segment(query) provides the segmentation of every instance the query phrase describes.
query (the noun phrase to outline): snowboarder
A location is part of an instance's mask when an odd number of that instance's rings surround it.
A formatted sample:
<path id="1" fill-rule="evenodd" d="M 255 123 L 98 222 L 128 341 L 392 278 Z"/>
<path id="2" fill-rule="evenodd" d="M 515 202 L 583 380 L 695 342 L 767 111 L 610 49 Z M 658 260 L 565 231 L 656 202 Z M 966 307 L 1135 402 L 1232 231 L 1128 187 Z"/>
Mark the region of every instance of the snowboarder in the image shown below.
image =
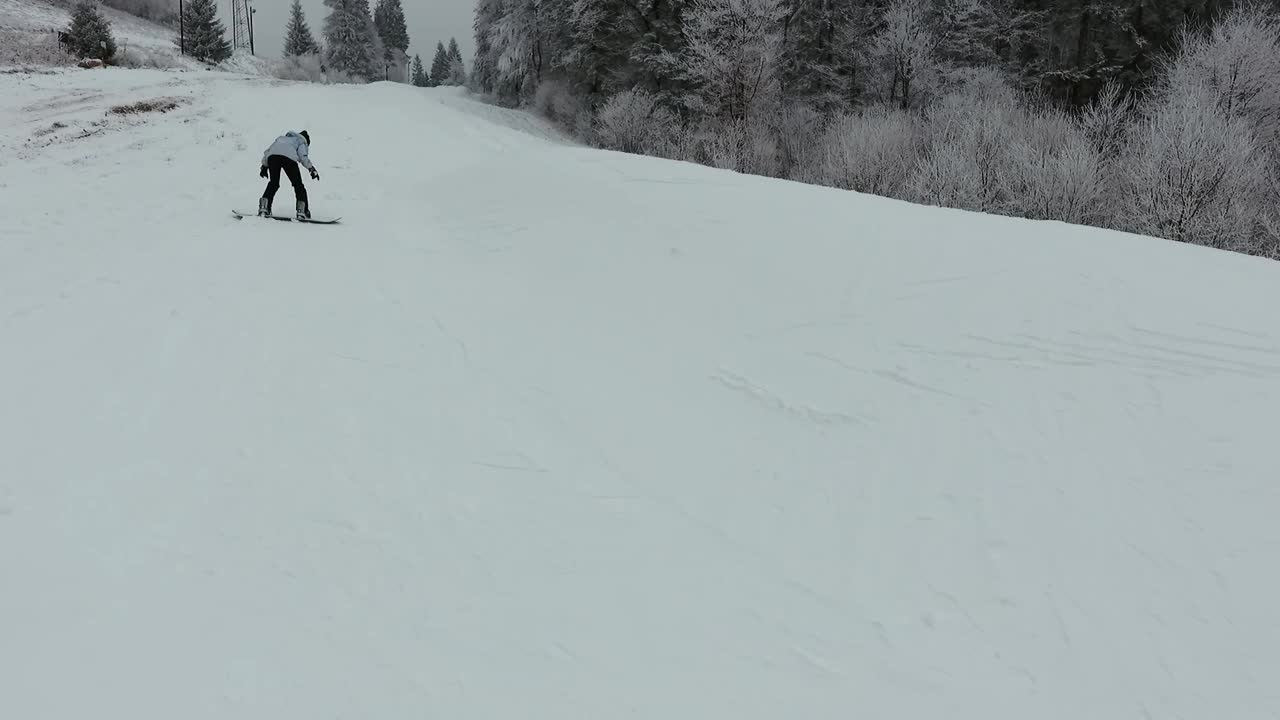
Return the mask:
<path id="1" fill-rule="evenodd" d="M 306 188 L 303 183 L 298 165 L 299 163 L 308 169 L 313 180 L 319 180 L 319 174 L 309 159 L 310 136 L 306 130 L 299 132 L 289 131 L 274 140 L 264 153 L 261 161 L 260 177 L 270 179 L 260 200 L 258 214 L 262 216 L 270 216 L 273 199 L 280 185 L 279 178 L 282 169 L 288 177 L 294 190 L 296 205 L 296 215 L 299 220 L 311 219 Z"/>

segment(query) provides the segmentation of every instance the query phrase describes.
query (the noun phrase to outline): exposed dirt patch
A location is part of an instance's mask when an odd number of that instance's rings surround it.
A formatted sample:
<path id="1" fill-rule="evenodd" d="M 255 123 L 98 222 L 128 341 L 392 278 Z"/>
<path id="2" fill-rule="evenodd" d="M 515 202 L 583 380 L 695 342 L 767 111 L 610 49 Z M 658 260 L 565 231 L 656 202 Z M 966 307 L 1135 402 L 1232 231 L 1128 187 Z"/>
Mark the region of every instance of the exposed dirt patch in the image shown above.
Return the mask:
<path id="1" fill-rule="evenodd" d="M 176 108 L 186 101 L 178 98 L 164 97 L 141 101 L 129 104 L 113 106 L 108 112 L 109 114 L 126 115 L 132 115 L 155 112 L 164 113 Z"/>
<path id="2" fill-rule="evenodd" d="M 53 124 L 48 127 L 37 130 L 34 134 L 37 137 L 42 137 L 50 134 L 67 127 L 65 123 L 56 120 Z"/>

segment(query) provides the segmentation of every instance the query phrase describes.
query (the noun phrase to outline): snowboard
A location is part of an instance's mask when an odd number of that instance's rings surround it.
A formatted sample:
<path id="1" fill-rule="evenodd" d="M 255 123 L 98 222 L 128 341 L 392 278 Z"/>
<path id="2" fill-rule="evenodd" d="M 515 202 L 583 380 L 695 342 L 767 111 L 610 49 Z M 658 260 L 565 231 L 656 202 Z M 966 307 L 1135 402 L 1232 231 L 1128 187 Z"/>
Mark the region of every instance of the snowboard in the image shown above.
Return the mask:
<path id="1" fill-rule="evenodd" d="M 271 219 L 283 221 L 294 221 L 311 224 L 336 224 L 341 218 L 313 218 L 305 220 L 300 220 L 294 216 L 274 215 L 269 216 Z M 244 212 L 232 209 L 232 213 L 238 219 L 247 217 L 254 218 L 261 217 L 255 212 Z"/>

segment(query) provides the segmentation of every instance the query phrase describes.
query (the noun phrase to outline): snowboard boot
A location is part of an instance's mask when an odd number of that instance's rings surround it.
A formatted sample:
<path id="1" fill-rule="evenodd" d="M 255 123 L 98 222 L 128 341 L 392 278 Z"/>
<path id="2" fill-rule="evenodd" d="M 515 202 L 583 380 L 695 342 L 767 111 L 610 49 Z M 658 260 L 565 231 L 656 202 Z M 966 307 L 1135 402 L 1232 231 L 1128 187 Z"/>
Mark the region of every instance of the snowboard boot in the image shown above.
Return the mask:
<path id="1" fill-rule="evenodd" d="M 271 200 L 265 197 L 261 197 L 259 202 L 258 215 L 264 217 L 269 217 L 271 214 L 271 207 L 272 203 Z"/>
<path id="2" fill-rule="evenodd" d="M 300 200 L 296 202 L 296 215 L 298 220 L 310 220 L 311 215 L 306 201 Z"/>

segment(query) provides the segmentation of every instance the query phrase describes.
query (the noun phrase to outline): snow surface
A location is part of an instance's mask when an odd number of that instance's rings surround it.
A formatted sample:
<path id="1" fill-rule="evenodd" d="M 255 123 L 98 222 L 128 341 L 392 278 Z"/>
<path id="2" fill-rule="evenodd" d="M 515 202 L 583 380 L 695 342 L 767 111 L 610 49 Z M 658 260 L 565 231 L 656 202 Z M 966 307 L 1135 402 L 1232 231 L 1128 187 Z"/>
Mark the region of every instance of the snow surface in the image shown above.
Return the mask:
<path id="1" fill-rule="evenodd" d="M 973 215 L 574 146 L 528 116 L 483 105 L 454 90 L 290 84 L 236 75 L 113 70 L 0 77 L 0 715 L 12 719 L 516 718 L 1068 720 L 1280 717 L 1279 457 L 1275 444 L 1280 375 L 1280 264 L 1120 233 Z M 308 181 L 316 215 L 342 215 L 336 227 L 232 218 L 231 208 L 255 208 L 260 152 L 279 132 L 309 128 L 321 182 Z M 182 101 L 167 114 L 109 116 L 108 106 L 160 96 Z"/>

